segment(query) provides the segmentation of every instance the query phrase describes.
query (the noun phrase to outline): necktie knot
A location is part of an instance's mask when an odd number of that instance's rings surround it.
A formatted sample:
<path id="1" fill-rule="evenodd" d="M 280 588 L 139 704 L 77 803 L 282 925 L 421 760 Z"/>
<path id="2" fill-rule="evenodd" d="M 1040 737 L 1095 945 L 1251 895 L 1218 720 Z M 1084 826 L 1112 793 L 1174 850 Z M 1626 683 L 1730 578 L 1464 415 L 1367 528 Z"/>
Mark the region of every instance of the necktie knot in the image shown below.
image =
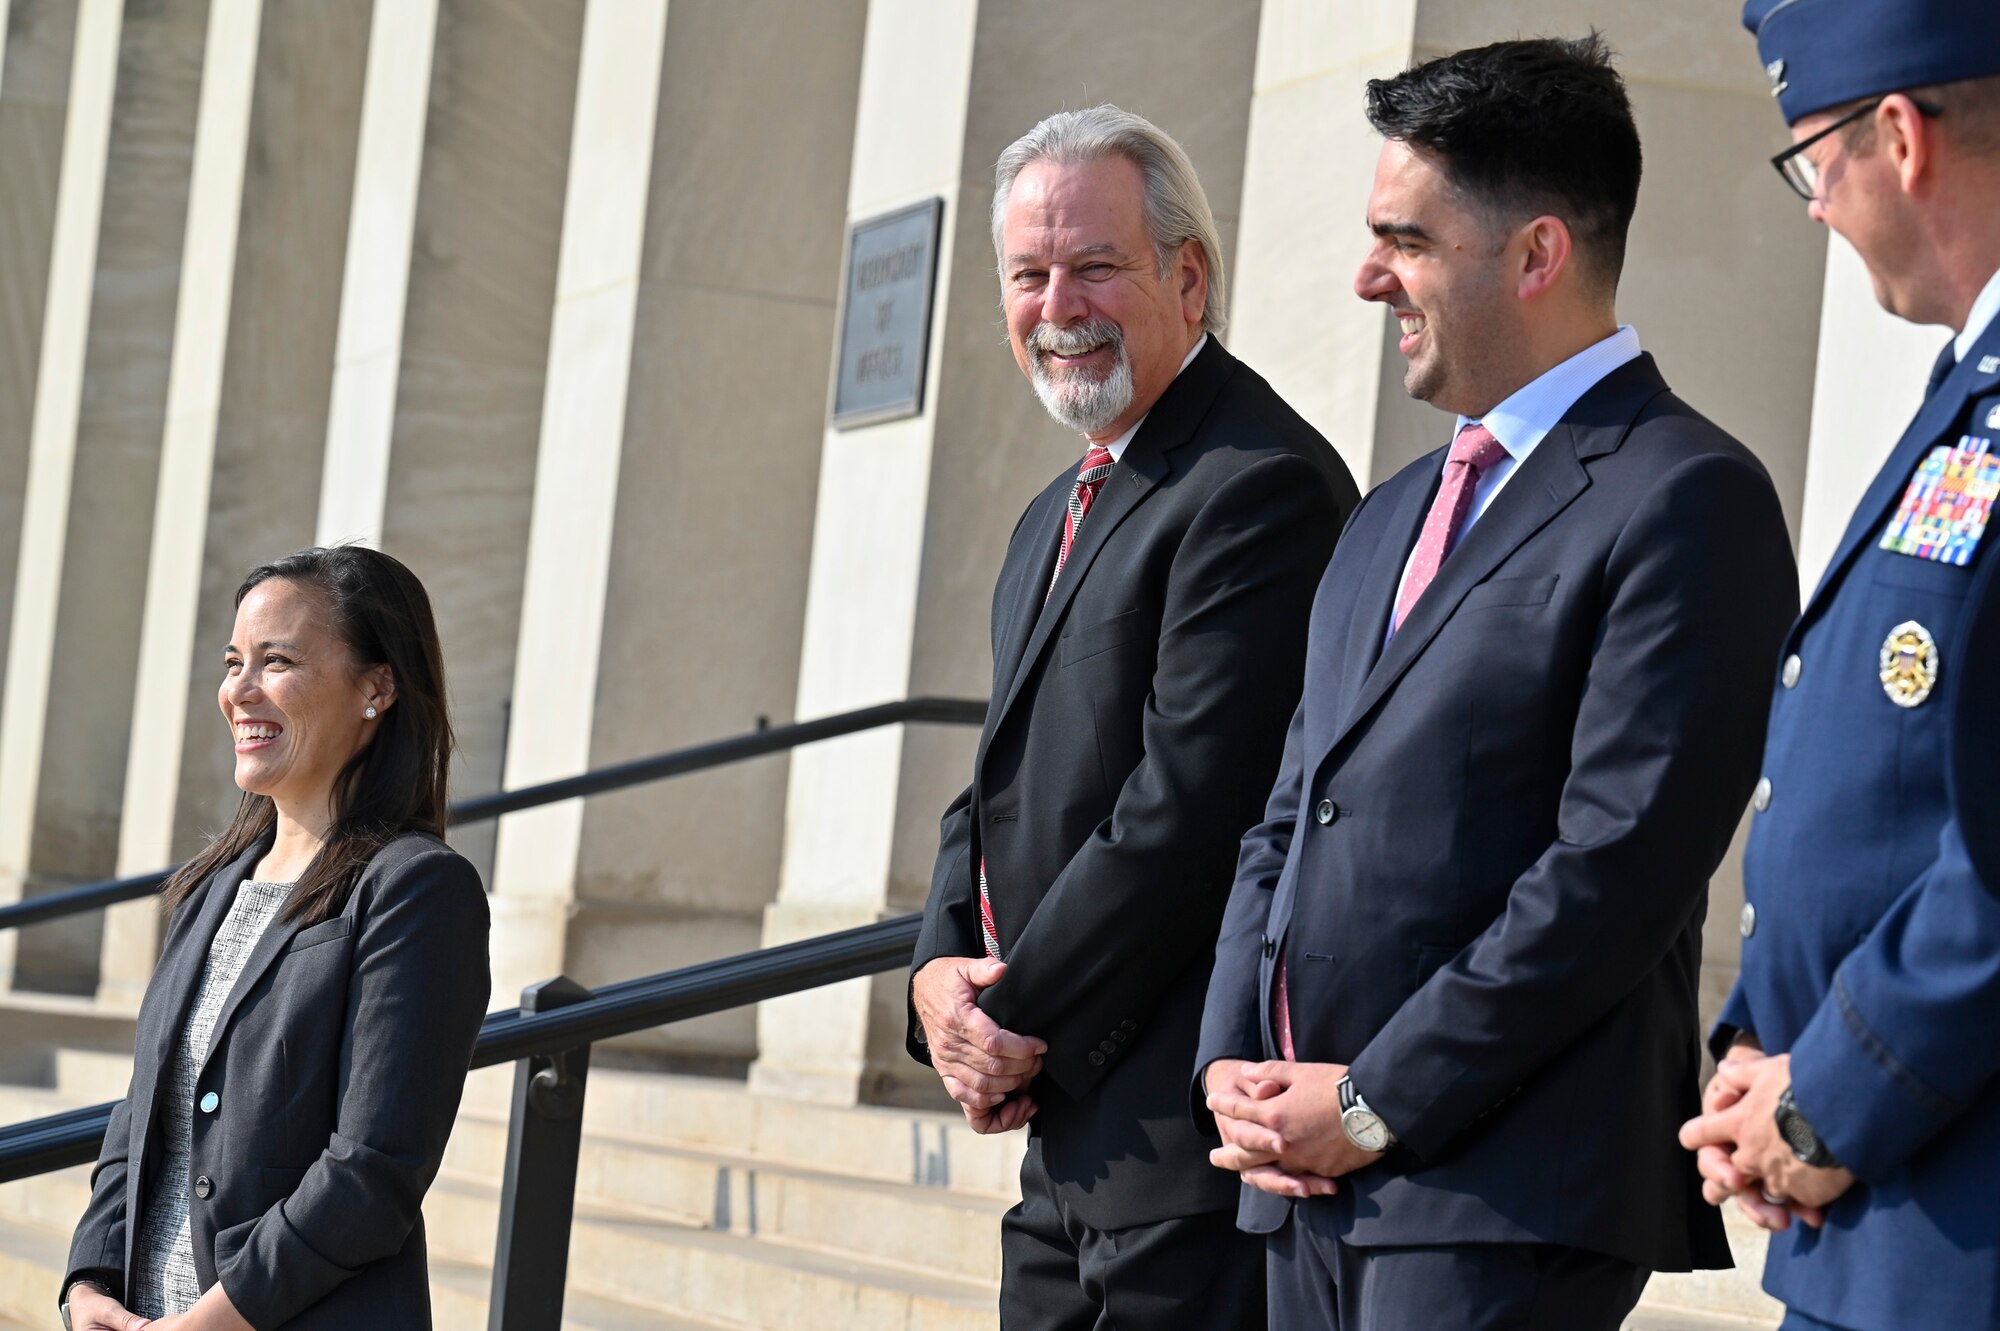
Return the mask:
<path id="1" fill-rule="evenodd" d="M 1460 431 L 1450 449 L 1449 462 L 1470 465 L 1475 476 L 1482 474 L 1507 456 L 1505 449 L 1487 428 L 1478 424 L 1470 424 Z"/>
<path id="2" fill-rule="evenodd" d="M 1094 444 L 1086 453 L 1079 468 L 1078 479 L 1083 485 L 1095 486 L 1100 484 L 1109 474 L 1115 462 L 1107 448 Z"/>

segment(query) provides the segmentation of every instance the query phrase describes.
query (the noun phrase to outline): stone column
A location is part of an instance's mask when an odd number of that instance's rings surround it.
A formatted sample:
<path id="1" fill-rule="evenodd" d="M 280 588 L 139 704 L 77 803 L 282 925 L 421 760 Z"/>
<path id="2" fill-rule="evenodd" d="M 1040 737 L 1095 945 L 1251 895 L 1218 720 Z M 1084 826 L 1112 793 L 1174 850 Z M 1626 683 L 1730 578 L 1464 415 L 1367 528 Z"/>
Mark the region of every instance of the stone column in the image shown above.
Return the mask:
<path id="1" fill-rule="evenodd" d="M 1055 4 L 875 4 L 870 11 L 849 203 L 851 219 L 937 193 L 947 200 L 935 339 L 925 415 L 886 425 L 828 433 L 824 449 L 799 689 L 799 714 L 819 714 L 921 693 L 984 697 L 992 675 L 988 624 L 992 582 L 1017 515 L 1043 484 L 1081 455 L 1081 442 L 1046 417 L 1002 342 L 990 224 L 992 162 L 1006 144 L 1053 110 L 1110 100 L 1154 119 L 1188 147 L 1229 244 L 1236 233 L 1259 4 L 1122 0 L 1084 8 Z M 925 727 L 853 737 L 800 752 L 792 763 L 780 897 L 765 917 L 767 945 L 920 908 L 928 890 L 939 814 L 970 777 L 971 732 Z M 765 1006 L 753 1087 L 819 1100 L 937 1098 L 934 1076 L 910 1062 L 902 1050 L 905 978 L 896 974 Z M 1173 38 L 1133 42 L 1106 36 L 1134 30 Z"/>
<path id="2" fill-rule="evenodd" d="M 383 548 L 406 561 L 427 585 L 442 637 L 459 750 L 453 769 L 454 798 L 490 793 L 501 785 L 527 554 L 520 536 L 529 526 L 550 345 L 585 0 L 444 0 L 439 6 L 397 382 L 393 441 L 387 452 L 379 530 Z M 492 881 L 495 824 L 486 822 L 454 830 L 450 841 Z"/>
<path id="3" fill-rule="evenodd" d="M 589 767 L 604 616 L 629 381 L 667 12 L 667 0 L 591 0 L 584 20 L 565 205 L 514 674 L 513 726 L 506 756 L 506 786 L 519 787 L 581 772 Z M 562 972 L 583 824 L 581 800 L 511 814 L 501 822 L 495 856 L 492 955 L 495 1005 L 517 1004 L 522 987 Z"/>
<path id="4" fill-rule="evenodd" d="M 312 543 L 319 502 L 371 19 L 373 6 L 353 0 L 287 0 L 262 7 L 222 373 L 206 504 L 175 516 L 202 531 L 200 570 L 192 617 L 192 658 L 173 820 L 174 855 L 188 855 L 227 822 L 237 803 L 232 754 L 215 702 L 221 652 L 233 624 L 235 590 L 250 567 Z"/>
<path id="5" fill-rule="evenodd" d="M 315 540 L 322 545 L 353 541 L 379 547 L 389 469 L 399 367 L 437 11 L 437 0 L 399 0 L 374 7 L 370 32 L 347 243 Z"/>
<path id="6" fill-rule="evenodd" d="M 59 181 L 78 9 L 73 0 L 16 0 L 0 4 L 0 178 L 7 186 L 0 194 L 0 670 L 4 668 L 17 568 L 37 379 L 50 276 Z"/>
<path id="7" fill-rule="evenodd" d="M 91 0 L 78 11 L 66 122 L 37 368 L 4 694 L 0 699 L 0 901 L 18 900 L 30 887 L 31 858 L 36 831 L 46 708 L 49 702 L 64 543 L 69 531 L 70 494 L 89 347 L 90 320 L 120 60 L 121 13 L 117 0 Z M 0 981 L 11 983 L 20 938 L 16 930 L 0 934 Z"/>
<path id="8" fill-rule="evenodd" d="M 590 754 L 594 767 L 789 721 L 794 715 L 814 506 L 822 446 L 866 0 L 671 0 L 645 222 L 644 246 Z M 788 760 L 779 756 L 593 798 L 585 806 L 565 971 L 593 985 L 757 948 L 764 909 L 777 893 Z M 634 1036 L 623 1044 L 674 1056 L 679 1064 L 740 1072 L 755 1053 L 755 1012 L 745 1009 Z"/>
<path id="9" fill-rule="evenodd" d="M 212 0 L 189 184 L 181 279 L 151 535 L 115 873 L 126 877 L 160 868 L 175 858 L 174 821 L 195 664 L 195 620 L 206 525 L 196 518 L 207 510 L 220 404 L 262 0 Z M 97 998 L 106 1005 L 136 1010 L 157 958 L 163 921 L 156 901 L 141 900 L 112 908 L 105 916 Z"/>

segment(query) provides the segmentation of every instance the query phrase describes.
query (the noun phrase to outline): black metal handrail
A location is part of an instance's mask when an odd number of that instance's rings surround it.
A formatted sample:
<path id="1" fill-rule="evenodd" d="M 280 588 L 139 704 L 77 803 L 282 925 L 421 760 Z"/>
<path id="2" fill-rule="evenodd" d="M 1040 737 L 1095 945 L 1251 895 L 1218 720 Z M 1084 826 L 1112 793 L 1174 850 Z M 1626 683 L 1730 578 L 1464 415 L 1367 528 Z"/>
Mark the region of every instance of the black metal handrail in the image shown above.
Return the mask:
<path id="1" fill-rule="evenodd" d="M 560 1053 L 604 1040 L 888 970 L 910 962 L 922 916 L 911 914 L 836 933 L 608 985 L 574 1005 L 537 1013 L 508 1008 L 487 1015 L 471 1059 L 473 1069 Z M 0 1129 L 0 1184 L 95 1160 L 116 1101 L 79 1108 Z"/>
<path id="2" fill-rule="evenodd" d="M 921 697 L 783 725 L 673 751 L 511 791 L 470 798 L 453 805 L 448 815 L 453 826 L 495 818 L 524 809 L 692 773 L 890 724 L 981 724 L 987 705 L 983 700 Z M 66 889 L 0 908 L 0 930 L 25 927 L 146 897 L 156 891 L 178 865 L 158 871 Z"/>

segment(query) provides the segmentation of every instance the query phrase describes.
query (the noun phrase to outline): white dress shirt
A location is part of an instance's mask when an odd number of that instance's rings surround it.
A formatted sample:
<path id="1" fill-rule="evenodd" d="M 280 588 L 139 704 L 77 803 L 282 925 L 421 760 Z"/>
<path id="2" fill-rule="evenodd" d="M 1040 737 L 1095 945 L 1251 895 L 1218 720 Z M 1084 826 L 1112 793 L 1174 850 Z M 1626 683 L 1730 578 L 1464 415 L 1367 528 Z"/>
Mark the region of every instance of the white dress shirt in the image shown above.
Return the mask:
<path id="1" fill-rule="evenodd" d="M 1962 361 L 1971 348 L 1985 332 L 2000 309 L 2000 270 L 1996 270 L 1987 282 L 1969 311 L 1965 327 L 1954 339 L 1954 359 Z"/>
<path id="2" fill-rule="evenodd" d="M 1642 354 L 1639 338 L 1632 326 L 1620 325 L 1615 333 L 1573 355 L 1522 387 L 1480 418 L 1458 417 L 1452 437 L 1469 424 L 1483 424 L 1505 451 L 1506 456 L 1483 473 L 1476 483 L 1473 500 L 1457 536 L 1461 542 L 1517 469 L 1576 402 L 1608 374 Z M 1398 601 L 1415 555 L 1414 544 L 1398 585 Z"/>

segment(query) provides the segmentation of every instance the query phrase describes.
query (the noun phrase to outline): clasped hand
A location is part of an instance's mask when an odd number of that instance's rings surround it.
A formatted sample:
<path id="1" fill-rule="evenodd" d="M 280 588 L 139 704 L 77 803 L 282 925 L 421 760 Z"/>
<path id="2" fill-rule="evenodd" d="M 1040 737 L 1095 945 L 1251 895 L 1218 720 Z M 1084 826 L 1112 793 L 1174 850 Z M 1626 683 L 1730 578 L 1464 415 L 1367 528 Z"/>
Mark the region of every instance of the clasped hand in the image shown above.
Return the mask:
<path id="1" fill-rule="evenodd" d="M 977 1005 L 980 992 L 998 982 L 1007 969 L 1003 962 L 981 958 L 937 958 L 920 969 L 912 982 L 912 998 L 936 1072 L 974 1130 L 983 1134 L 1010 1131 L 1023 1127 L 1038 1109 L 1031 1098 L 1021 1093 L 1041 1071 L 1047 1046 L 1043 1040 L 1006 1031 Z"/>
<path id="2" fill-rule="evenodd" d="M 1213 1115 L 1224 1145 L 1210 1152 L 1211 1164 L 1238 1173 L 1247 1184 L 1275 1194 L 1298 1199 L 1332 1194 L 1338 1190 L 1337 1179 L 1379 1159 L 1380 1153 L 1363 1151 L 1351 1142 L 1342 1126 L 1338 1086 L 1348 1069 L 1343 1065 L 1221 1059 L 1209 1065 L 1204 1074 L 1205 1104 Z"/>
<path id="3" fill-rule="evenodd" d="M 1816 1168 L 1804 1164 L 1778 1132 L 1775 1119 L 1777 1101 L 1790 1084 L 1789 1055 L 1768 1056 L 1748 1045 L 1729 1050 L 1703 1094 L 1703 1114 L 1683 1125 L 1679 1135 L 1682 1145 L 1695 1152 L 1705 1200 L 1718 1207 L 1732 1195 L 1754 1223 L 1773 1232 L 1787 1229 L 1795 1220 L 1817 1229 L 1825 1223 L 1825 1208 L 1855 1184 L 1854 1176 L 1844 1168 Z"/>

